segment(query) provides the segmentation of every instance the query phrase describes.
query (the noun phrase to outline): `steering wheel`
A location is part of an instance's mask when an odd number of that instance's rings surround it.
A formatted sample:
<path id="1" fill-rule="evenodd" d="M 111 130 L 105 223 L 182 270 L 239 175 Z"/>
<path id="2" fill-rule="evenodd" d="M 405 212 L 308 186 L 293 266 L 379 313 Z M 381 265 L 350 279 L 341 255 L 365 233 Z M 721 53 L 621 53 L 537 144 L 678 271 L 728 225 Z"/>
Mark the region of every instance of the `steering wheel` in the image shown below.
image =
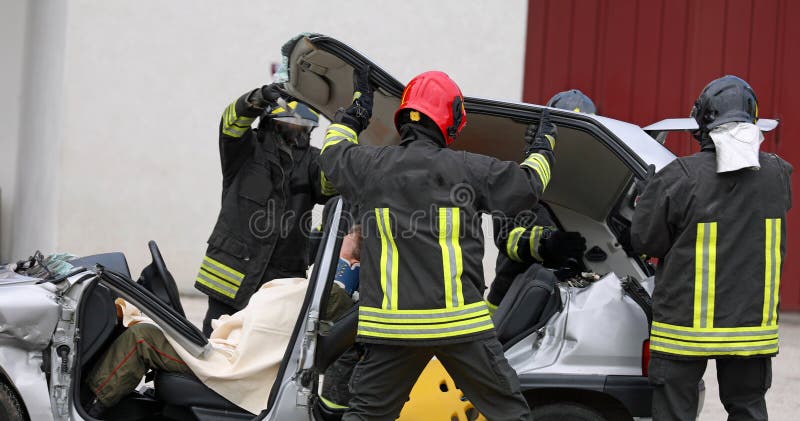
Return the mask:
<path id="1" fill-rule="evenodd" d="M 179 295 L 175 280 L 168 270 L 158 247 L 154 240 L 147 242 L 152 259 L 152 263 L 142 271 L 143 284 L 162 301 L 170 306 L 180 314 L 185 317 L 185 313 L 180 301 Z"/>

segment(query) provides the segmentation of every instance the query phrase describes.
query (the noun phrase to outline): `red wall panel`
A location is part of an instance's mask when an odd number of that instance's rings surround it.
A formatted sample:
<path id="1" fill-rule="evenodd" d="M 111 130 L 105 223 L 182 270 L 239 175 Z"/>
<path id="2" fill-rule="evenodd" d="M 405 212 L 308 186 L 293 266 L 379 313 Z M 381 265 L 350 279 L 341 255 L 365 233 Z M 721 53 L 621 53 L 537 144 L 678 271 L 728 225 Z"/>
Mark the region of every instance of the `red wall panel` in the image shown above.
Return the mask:
<path id="1" fill-rule="evenodd" d="M 635 123 L 643 126 L 665 118 L 687 116 L 696 97 L 708 82 L 725 74 L 735 74 L 750 82 L 758 95 L 761 116 L 781 118 L 781 124 L 777 130 L 767 135 L 763 150 L 778 153 L 797 169 L 792 179 L 795 192 L 800 191 L 800 119 L 800 39 L 800 25 L 790 24 L 800 21 L 800 1 L 786 0 L 529 0 L 523 102 L 544 103 L 555 93 L 572 88 L 581 89 L 597 103 L 600 114 Z M 800 309 L 800 206 L 789 213 L 787 228 L 787 251 L 782 282 L 782 309 Z M 685 155 L 699 150 L 696 144 L 687 134 L 672 134 L 666 144 L 676 155 Z"/>

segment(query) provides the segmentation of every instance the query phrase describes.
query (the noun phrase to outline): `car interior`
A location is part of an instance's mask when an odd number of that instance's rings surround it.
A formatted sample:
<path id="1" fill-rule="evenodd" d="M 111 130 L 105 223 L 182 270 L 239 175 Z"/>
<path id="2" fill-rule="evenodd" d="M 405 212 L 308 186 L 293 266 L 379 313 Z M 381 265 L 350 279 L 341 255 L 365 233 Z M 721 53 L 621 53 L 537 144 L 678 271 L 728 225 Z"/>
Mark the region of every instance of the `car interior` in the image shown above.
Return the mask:
<path id="1" fill-rule="evenodd" d="M 149 372 L 146 381 L 153 381 L 154 388 L 142 394 L 132 393 L 107 412 L 104 419 L 113 420 L 133 420 L 152 419 L 153 414 L 160 414 L 167 419 L 195 419 L 193 412 L 212 417 L 218 415 L 230 420 L 241 419 L 252 419 L 254 415 L 246 412 L 207 387 L 197 378 L 189 374 L 158 372 Z M 118 324 L 114 301 L 118 296 L 101 282 L 94 282 L 84 290 L 78 313 L 79 328 L 81 333 L 77 349 L 80 363 L 73 380 L 73 399 L 83 405 L 77 406 L 80 412 L 93 394 L 81 378 L 86 378 L 90 370 L 107 348 L 124 329 Z M 138 284 L 167 306 L 173 308 L 181 317 L 185 317 L 174 279 L 168 270 L 156 243 L 152 241 L 148 244 L 153 259 L 152 263 L 143 269 Z M 92 267 L 98 264 L 121 275 L 133 284 L 127 262 L 122 253 L 107 253 L 82 258 L 72 262 L 75 266 Z M 91 419 L 84 413 L 84 418 Z"/>

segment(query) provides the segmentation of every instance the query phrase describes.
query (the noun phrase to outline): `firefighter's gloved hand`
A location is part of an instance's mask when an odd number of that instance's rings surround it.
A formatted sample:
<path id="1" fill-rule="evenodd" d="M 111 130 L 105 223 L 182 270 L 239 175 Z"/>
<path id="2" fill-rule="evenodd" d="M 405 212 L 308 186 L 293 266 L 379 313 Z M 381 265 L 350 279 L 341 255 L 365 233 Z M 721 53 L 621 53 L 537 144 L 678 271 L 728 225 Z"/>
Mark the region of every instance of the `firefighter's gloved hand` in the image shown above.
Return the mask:
<path id="1" fill-rule="evenodd" d="M 282 89 L 279 84 L 269 84 L 253 90 L 248 96 L 247 101 L 249 105 L 255 108 L 264 109 L 271 105 L 274 105 L 281 96 Z"/>
<path id="2" fill-rule="evenodd" d="M 532 124 L 528 126 L 524 138 L 526 144 L 525 155 L 529 155 L 532 153 L 543 151 L 551 153 L 555 145 L 555 141 L 557 134 L 557 127 L 550 121 L 549 110 L 544 109 L 541 114 L 539 124 Z"/>
<path id="3" fill-rule="evenodd" d="M 373 102 L 373 90 L 369 83 L 369 66 L 366 65 L 360 68 L 354 69 L 354 90 L 353 101 L 349 107 L 345 108 L 341 108 L 334 114 L 334 122 L 345 125 L 354 130 L 357 134 L 367 128 L 372 114 Z"/>
<path id="4" fill-rule="evenodd" d="M 637 195 L 641 195 L 644 191 L 652 178 L 655 174 L 655 165 L 653 164 L 648 165 L 646 173 L 643 179 L 635 179 L 635 183 Z"/>
<path id="5" fill-rule="evenodd" d="M 586 250 L 586 240 L 579 232 L 573 232 L 556 230 L 551 232 L 549 237 L 541 240 L 539 248 L 539 254 L 542 258 L 546 266 L 553 267 L 561 266 L 571 259 L 581 261 L 583 254 Z"/>

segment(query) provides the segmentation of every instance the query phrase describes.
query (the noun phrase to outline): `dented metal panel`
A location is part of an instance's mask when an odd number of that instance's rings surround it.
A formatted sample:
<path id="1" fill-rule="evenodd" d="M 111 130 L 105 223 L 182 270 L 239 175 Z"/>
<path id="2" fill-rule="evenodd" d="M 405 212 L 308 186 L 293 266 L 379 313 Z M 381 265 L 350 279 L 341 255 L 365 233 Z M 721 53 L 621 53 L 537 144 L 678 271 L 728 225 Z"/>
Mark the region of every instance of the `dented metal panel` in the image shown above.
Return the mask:
<path id="1" fill-rule="evenodd" d="M 28 350 L 41 350 L 49 343 L 59 317 L 59 307 L 53 292 L 49 291 L 46 285 L 8 283 L 10 284 L 0 284 L 0 346 L 7 345 L 19 347 Z M 26 281 L 31 278 L 17 276 L 16 281 Z M 6 276 L 4 279 L 13 279 Z"/>

